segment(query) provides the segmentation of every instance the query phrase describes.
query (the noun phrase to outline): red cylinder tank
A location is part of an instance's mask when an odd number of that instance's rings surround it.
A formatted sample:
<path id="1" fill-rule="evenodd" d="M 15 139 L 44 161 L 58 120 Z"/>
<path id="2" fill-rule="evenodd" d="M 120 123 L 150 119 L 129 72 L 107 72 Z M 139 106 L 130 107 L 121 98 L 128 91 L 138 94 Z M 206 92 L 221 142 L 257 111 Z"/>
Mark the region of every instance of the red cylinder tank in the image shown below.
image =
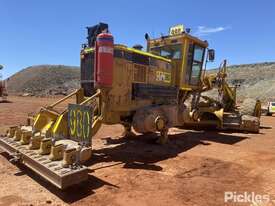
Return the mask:
<path id="1" fill-rule="evenodd" d="M 95 84 L 98 86 L 110 87 L 112 86 L 113 78 L 113 61 L 114 41 L 113 36 L 109 33 L 102 33 L 97 36 L 96 42 L 95 59 Z"/>

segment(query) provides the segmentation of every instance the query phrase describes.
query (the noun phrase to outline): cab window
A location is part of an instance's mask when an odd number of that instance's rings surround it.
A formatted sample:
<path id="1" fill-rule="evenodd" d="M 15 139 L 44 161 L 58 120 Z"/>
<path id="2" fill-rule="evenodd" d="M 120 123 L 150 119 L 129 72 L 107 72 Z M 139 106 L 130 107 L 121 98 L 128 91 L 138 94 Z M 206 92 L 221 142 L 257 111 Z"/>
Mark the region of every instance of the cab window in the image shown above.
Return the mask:
<path id="1" fill-rule="evenodd" d="M 181 44 L 177 44 L 173 45 L 169 45 L 158 47 L 151 48 L 151 52 L 154 54 L 167 58 L 172 59 L 181 59 Z"/>
<path id="2" fill-rule="evenodd" d="M 195 44 L 194 46 L 193 53 L 193 58 L 191 70 L 189 81 L 190 84 L 193 85 L 197 85 L 199 84 L 201 71 L 203 64 L 204 48 L 201 47 Z"/>

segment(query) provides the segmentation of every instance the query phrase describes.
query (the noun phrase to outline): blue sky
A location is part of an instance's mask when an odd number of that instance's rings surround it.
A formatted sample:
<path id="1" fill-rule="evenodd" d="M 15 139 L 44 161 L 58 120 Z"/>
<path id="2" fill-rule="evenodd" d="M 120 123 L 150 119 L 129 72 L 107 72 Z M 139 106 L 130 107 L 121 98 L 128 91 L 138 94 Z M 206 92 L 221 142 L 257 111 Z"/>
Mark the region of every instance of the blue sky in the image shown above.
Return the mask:
<path id="1" fill-rule="evenodd" d="M 151 37 L 158 37 L 161 33 L 166 34 L 170 26 L 181 23 L 192 29 L 192 33 L 198 35 L 202 38 L 208 40 L 210 47 L 216 49 L 216 63 L 208 64 L 210 68 L 218 65 L 224 58 L 228 59 L 229 64 L 237 64 L 270 61 L 275 61 L 275 1 L 269 0 L 216 0 L 202 1 L 196 0 L 190 1 L 178 0 L 161 1 L 139 0 L 135 1 L 117 0 L 113 1 L 69 0 L 0 0 L 0 64 L 5 66 L 3 73 L 5 78 L 27 66 L 41 64 L 52 64 L 79 65 L 79 57 L 80 45 L 86 41 L 86 26 L 93 25 L 99 22 L 107 22 L 116 42 L 131 46 L 137 43 L 145 45 L 144 33 L 148 32 Z"/>

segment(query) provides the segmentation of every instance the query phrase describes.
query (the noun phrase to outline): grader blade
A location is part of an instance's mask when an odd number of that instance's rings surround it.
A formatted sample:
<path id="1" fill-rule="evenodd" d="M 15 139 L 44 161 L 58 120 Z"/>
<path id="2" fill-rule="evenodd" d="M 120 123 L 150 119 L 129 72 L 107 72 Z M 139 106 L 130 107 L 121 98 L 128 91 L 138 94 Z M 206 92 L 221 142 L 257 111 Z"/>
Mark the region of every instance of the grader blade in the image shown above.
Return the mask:
<path id="1" fill-rule="evenodd" d="M 23 145 L 17 142 L 6 136 L 0 138 L 0 148 L 7 153 L 13 157 L 12 161 L 17 161 L 24 164 L 36 173 L 60 189 L 64 189 L 68 187 L 79 183 L 84 181 L 88 179 L 88 168 L 82 165 L 78 165 L 71 167 L 66 168 L 62 167 L 62 161 L 51 161 L 49 158 L 50 155 L 40 155 L 38 150 L 30 150 L 27 145 Z"/>

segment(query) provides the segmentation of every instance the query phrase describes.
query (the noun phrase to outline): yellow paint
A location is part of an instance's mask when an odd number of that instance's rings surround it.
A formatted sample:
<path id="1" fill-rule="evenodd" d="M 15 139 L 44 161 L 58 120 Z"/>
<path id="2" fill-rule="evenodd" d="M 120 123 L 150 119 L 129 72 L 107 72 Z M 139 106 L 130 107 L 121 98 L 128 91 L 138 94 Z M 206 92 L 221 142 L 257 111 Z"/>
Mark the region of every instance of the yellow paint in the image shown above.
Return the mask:
<path id="1" fill-rule="evenodd" d="M 83 127 L 82 122 L 82 116 L 83 116 L 81 111 L 79 110 L 77 110 L 76 113 L 76 118 L 77 124 L 76 122 L 77 127 L 76 131 L 77 137 L 82 137 L 82 131 Z"/>
<path id="2" fill-rule="evenodd" d="M 177 25 L 176 25 L 172 27 L 170 27 L 169 31 L 169 35 L 173 36 L 174 35 L 179 35 L 183 33 L 184 31 L 184 26 L 181 24 Z"/>
<path id="3" fill-rule="evenodd" d="M 220 124 L 222 125 L 223 119 L 224 109 L 222 108 L 219 110 L 214 111 L 214 113 L 219 120 L 220 120 Z"/>
<path id="4" fill-rule="evenodd" d="M 84 139 L 85 139 L 89 138 L 90 130 L 90 116 L 88 112 L 86 111 L 83 116 L 83 122 L 85 122 L 84 116 L 85 117 L 86 116 L 87 125 L 86 126 L 86 130 L 87 130 L 86 132 L 84 126 L 83 129 L 83 135 Z"/>
<path id="5" fill-rule="evenodd" d="M 63 115 L 62 115 L 58 117 L 57 121 L 54 126 L 53 129 L 53 133 L 55 133 L 57 131 L 58 127 L 59 126 L 61 121 L 63 117 Z"/>
<path id="6" fill-rule="evenodd" d="M 90 53 L 94 51 L 94 48 L 85 48 L 84 51 L 84 53 Z"/>
<path id="7" fill-rule="evenodd" d="M 156 81 L 162 81 L 160 82 L 170 83 L 171 81 L 171 73 L 160 71 L 156 71 Z"/>
<path id="8" fill-rule="evenodd" d="M 66 119 L 67 115 L 67 111 L 66 113 L 62 114 L 58 117 L 56 122 L 54 124 L 53 129 L 52 131 L 53 135 L 59 135 L 66 136 L 68 135 L 68 131 L 67 127 L 68 129 L 67 117 Z"/>
<path id="9" fill-rule="evenodd" d="M 183 43 L 184 47 L 183 45 L 182 58 L 182 64 L 180 70 L 180 86 L 181 88 L 184 83 L 184 79 L 182 78 L 185 78 L 186 74 L 186 69 L 185 64 L 186 66 L 187 50 L 187 44 L 188 42 L 186 38 Z"/>
<path id="10" fill-rule="evenodd" d="M 75 135 L 76 129 L 76 111 L 75 110 L 71 110 L 70 113 L 70 133 L 71 135 Z"/>
<path id="11" fill-rule="evenodd" d="M 191 91 L 193 90 L 189 87 L 181 87 L 181 90 Z"/>
<path id="12" fill-rule="evenodd" d="M 87 111 L 82 111 L 79 109 L 71 109 L 70 112 L 70 135 L 73 137 L 81 139 L 89 139 L 90 137 L 90 126 L 91 128 L 90 121 L 90 113 Z"/>

